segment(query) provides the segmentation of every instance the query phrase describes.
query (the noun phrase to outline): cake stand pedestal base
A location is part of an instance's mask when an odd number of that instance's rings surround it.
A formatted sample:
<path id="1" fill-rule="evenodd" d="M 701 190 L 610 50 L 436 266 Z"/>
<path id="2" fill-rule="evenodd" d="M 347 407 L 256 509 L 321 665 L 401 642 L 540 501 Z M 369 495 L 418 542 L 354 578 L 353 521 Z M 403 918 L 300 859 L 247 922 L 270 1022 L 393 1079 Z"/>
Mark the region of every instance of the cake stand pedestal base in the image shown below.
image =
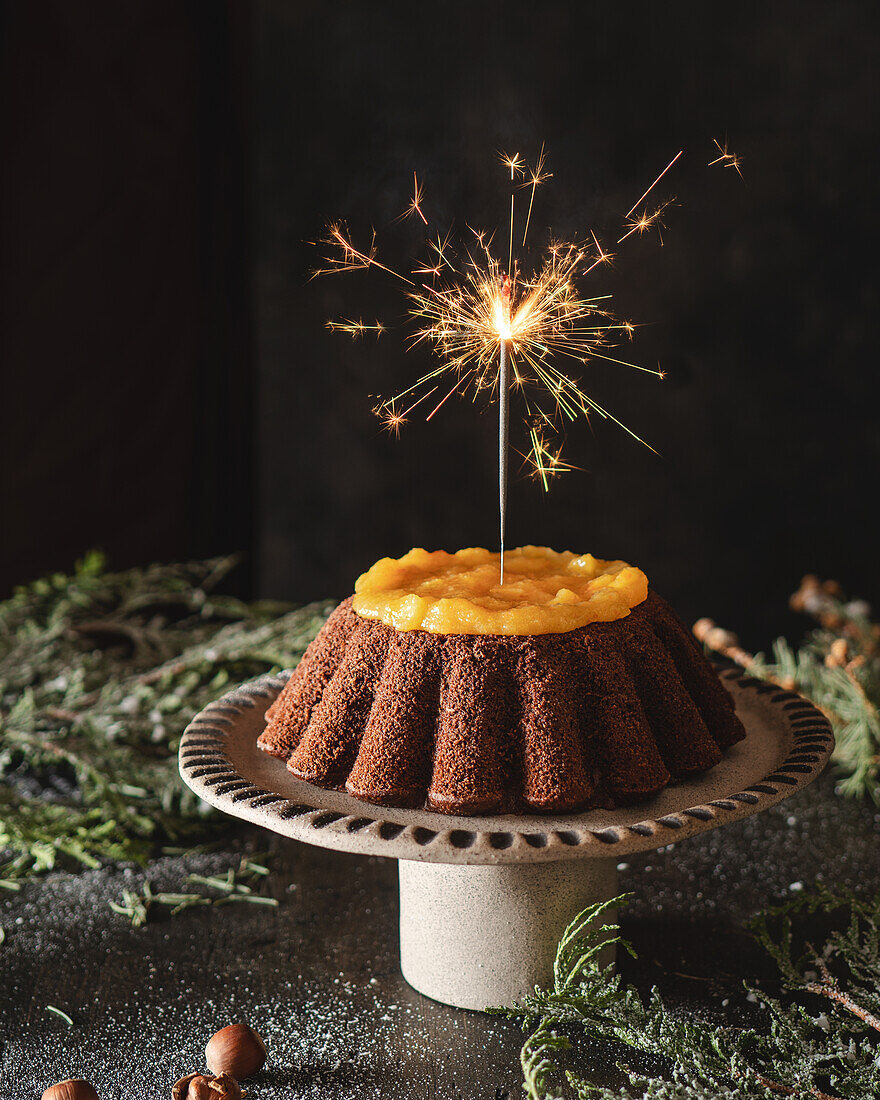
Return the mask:
<path id="1" fill-rule="evenodd" d="M 402 974 L 410 985 L 429 998 L 457 1007 L 482 1010 L 490 1006 L 508 1005 L 552 981 L 554 956 L 561 934 L 574 915 L 590 905 L 609 900 L 617 895 L 617 860 L 612 858 L 596 858 L 588 860 L 472 866 L 399 860 L 400 904 L 400 953 Z M 605 919 L 613 922 L 615 913 L 606 910 Z"/>

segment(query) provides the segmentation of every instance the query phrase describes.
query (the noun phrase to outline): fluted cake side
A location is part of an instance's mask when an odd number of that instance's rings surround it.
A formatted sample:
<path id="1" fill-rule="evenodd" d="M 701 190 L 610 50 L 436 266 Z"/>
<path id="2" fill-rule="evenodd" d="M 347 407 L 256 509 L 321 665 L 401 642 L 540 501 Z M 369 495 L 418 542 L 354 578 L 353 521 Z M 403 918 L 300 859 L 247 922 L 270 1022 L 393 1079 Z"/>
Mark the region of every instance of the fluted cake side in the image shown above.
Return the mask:
<path id="1" fill-rule="evenodd" d="M 712 768 L 727 748 L 746 736 L 731 699 L 693 638 L 666 602 L 652 592 L 624 618 L 551 635 L 432 634 L 420 630 L 397 631 L 381 622 L 358 617 L 347 599 L 335 609 L 267 714 L 267 725 L 259 740 L 260 748 L 282 759 L 297 778 L 378 804 L 429 808 L 443 813 L 562 812 L 619 805 L 649 799 L 673 780 Z"/>

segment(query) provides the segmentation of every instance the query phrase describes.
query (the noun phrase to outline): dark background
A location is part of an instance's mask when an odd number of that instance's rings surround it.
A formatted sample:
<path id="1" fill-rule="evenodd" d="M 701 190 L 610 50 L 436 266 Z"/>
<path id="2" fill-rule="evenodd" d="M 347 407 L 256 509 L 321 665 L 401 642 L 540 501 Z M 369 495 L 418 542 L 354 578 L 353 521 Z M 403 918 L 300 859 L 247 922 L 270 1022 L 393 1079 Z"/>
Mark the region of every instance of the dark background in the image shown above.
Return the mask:
<path id="1" fill-rule="evenodd" d="M 625 557 L 641 566 L 687 618 L 710 613 L 757 646 L 796 624 L 784 600 L 806 570 L 838 577 L 851 592 L 877 600 L 875 471 L 880 447 L 876 416 L 878 18 L 873 3 L 666 4 L 313 2 L 124 2 L 6 4 L 0 43 L 0 329 L 2 372 L 0 589 L 64 567 L 93 545 L 105 548 L 115 566 L 243 549 L 248 561 L 237 582 L 244 592 L 297 599 L 344 594 L 373 559 L 409 549 L 497 543 L 493 412 L 451 401 L 428 425 L 414 418 L 397 441 L 380 432 L 371 395 L 398 392 L 424 363 L 396 333 L 357 345 L 323 329 L 338 314 L 400 320 L 402 297 L 374 273 L 308 281 L 324 221 L 345 215 L 353 229 L 402 246 L 418 237 L 414 224 L 393 222 L 408 201 L 414 168 L 425 182 L 425 211 L 440 223 L 503 224 L 505 196 L 497 149 L 534 155 L 545 141 L 554 177 L 537 197 L 531 240 L 596 230 L 608 242 L 633 200 L 680 147 L 687 153 L 661 197 L 676 196 L 663 238 L 630 239 L 601 278 L 621 314 L 643 323 L 631 352 L 636 361 L 667 369 L 666 383 L 605 363 L 588 369 L 589 390 L 658 448 L 657 457 L 605 423 L 570 431 L 567 457 L 586 471 L 564 476 L 547 497 L 529 481 L 511 486 L 509 540 Z M 709 162 L 716 136 L 742 155 L 744 179 Z"/>

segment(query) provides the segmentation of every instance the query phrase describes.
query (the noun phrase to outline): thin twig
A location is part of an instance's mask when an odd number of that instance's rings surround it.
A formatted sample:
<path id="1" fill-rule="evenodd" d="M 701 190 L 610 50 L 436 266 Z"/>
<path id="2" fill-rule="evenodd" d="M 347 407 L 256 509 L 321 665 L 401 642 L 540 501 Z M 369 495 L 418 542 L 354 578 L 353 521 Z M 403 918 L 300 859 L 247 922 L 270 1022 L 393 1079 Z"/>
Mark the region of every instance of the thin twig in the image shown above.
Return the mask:
<path id="1" fill-rule="evenodd" d="M 804 1089 L 787 1086 L 763 1077 L 759 1075 L 758 1080 L 762 1087 L 766 1088 L 773 1092 L 785 1095 L 794 1096 L 802 1093 Z M 840 1097 L 825 1093 L 819 1090 L 815 1086 L 811 1086 L 809 1090 L 809 1094 L 817 1098 L 817 1100 L 841 1100 Z"/>
<path id="2" fill-rule="evenodd" d="M 840 988 L 823 959 L 816 958 L 815 963 L 823 978 L 823 982 L 812 982 L 805 984 L 804 989 L 808 992 L 831 1000 L 839 1004 L 876 1031 L 880 1032 L 880 1020 L 867 1010 L 863 1008 L 848 994 Z"/>

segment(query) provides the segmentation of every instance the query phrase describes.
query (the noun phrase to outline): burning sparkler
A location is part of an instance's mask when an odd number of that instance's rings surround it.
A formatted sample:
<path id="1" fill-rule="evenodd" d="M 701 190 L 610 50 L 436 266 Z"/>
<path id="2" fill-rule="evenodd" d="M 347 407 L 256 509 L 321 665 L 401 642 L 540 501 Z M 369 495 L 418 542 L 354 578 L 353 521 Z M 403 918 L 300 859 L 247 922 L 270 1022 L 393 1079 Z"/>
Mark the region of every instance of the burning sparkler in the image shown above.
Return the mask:
<path id="1" fill-rule="evenodd" d="M 517 187 L 531 188 L 522 240 L 525 245 L 537 187 L 548 179 L 543 146 L 534 168 L 528 174 L 520 156 L 501 156 L 511 181 L 508 258 L 506 270 L 492 252 L 492 240 L 482 231 L 470 230 L 474 237 L 459 256 L 447 235 L 428 241 L 430 260 L 406 274 L 378 261 L 375 232 L 367 250 L 358 249 L 343 223 L 331 224 L 324 244 L 330 248 L 325 265 L 316 275 L 375 268 L 404 283 L 410 303 L 409 313 L 416 325 L 410 345 L 431 344 L 440 362 L 400 393 L 381 402 L 375 410 L 389 430 L 398 433 L 410 414 L 421 405 L 429 421 L 453 395 L 497 395 L 499 411 L 499 517 L 502 584 L 503 575 L 509 443 L 509 401 L 512 388 L 522 400 L 530 444 L 526 460 L 546 491 L 551 478 L 574 468 L 561 459 L 561 444 L 554 445 L 549 437 L 559 433 L 564 422 L 596 414 L 615 423 L 640 443 L 645 442 L 582 389 L 578 378 L 558 365 L 560 358 L 584 366 L 596 358 L 662 377 L 662 371 L 639 366 L 610 354 L 616 336 L 631 337 L 634 325 L 616 318 L 608 307 L 609 294 L 583 295 L 578 285 L 598 266 L 612 259 L 593 234 L 581 244 L 551 241 L 545 255 L 533 271 L 526 273 L 514 253 L 515 215 L 514 195 Z M 679 151 L 625 215 L 623 239 L 659 227 L 666 202 L 649 213 L 645 200 L 681 156 Z M 383 326 L 342 319 L 327 326 L 357 337 L 368 331 L 383 332 Z M 416 214 L 426 224 L 423 187 L 414 173 L 413 196 L 406 214 Z M 526 176 L 517 186 L 517 175 Z"/>

